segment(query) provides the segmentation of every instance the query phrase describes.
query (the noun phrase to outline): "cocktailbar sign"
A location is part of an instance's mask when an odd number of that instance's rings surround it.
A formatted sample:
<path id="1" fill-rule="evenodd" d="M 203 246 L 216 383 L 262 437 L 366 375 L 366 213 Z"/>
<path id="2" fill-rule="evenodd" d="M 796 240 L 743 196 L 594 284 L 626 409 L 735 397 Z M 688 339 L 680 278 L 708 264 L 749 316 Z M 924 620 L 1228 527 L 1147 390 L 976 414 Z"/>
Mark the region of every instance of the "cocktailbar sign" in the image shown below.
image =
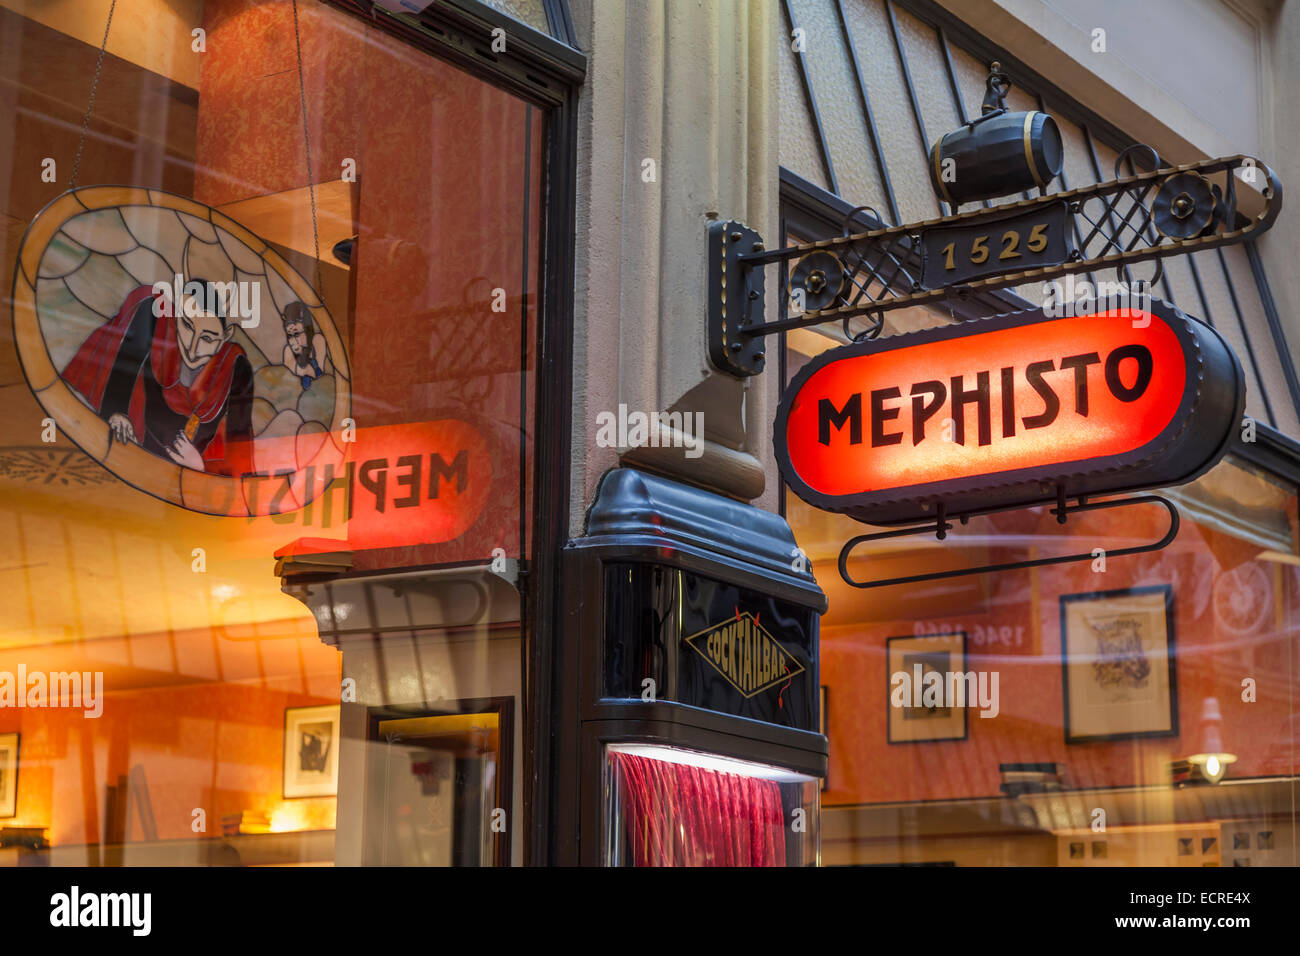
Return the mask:
<path id="1" fill-rule="evenodd" d="M 1194 479 L 1220 459 L 1244 411 L 1244 377 L 1236 357 L 1217 332 L 1157 300 L 1149 310 L 1121 310 L 1054 320 L 1034 310 L 836 348 L 811 361 L 795 378 L 782 400 L 775 423 L 776 452 L 786 482 L 807 503 L 873 524 L 893 524 L 1108 493 L 1179 484 Z"/>

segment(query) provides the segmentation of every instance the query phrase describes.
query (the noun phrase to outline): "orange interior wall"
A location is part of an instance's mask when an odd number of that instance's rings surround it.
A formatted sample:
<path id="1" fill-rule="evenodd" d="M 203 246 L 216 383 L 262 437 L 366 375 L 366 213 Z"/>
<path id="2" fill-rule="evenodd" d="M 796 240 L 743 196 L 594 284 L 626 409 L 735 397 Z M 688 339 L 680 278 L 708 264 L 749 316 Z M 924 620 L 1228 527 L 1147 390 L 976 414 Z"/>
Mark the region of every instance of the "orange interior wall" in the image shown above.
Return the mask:
<path id="1" fill-rule="evenodd" d="M 1223 743 L 1240 757 L 1229 769 L 1230 778 L 1292 774 L 1293 704 L 1297 681 L 1291 665 L 1300 650 L 1300 568 L 1259 561 L 1269 581 L 1269 612 L 1251 634 L 1230 633 L 1217 619 L 1212 604 L 1213 585 L 1238 562 L 1260 550 L 1185 520 L 1176 542 L 1161 553 L 1108 559 L 1106 573 L 1094 573 L 1088 563 L 992 574 L 990 598 L 983 608 L 956 614 L 946 609 L 941 584 L 913 585 L 936 589 L 922 631 L 914 618 L 826 628 L 822 637 L 822 682 L 830 687 L 830 786 L 823 799 L 830 805 L 998 795 L 1001 762 L 1057 762 L 1065 764 L 1067 785 L 1076 788 L 1169 783 L 1168 763 L 1194 753 L 1200 738 L 1203 700 L 1216 697 L 1221 711 Z M 1179 736 L 1065 744 L 1059 596 L 1166 583 L 1171 585 Z M 999 672 L 1000 714 L 995 718 L 981 718 L 977 709 L 967 710 L 967 740 L 897 744 L 887 743 L 888 682 L 885 639 L 935 631 L 944 627 L 967 632 L 966 670 Z M 1073 543 L 1079 550 L 1159 539 L 1167 520 L 1157 507 L 1093 514 Z M 1010 643 L 976 643 L 977 628 L 1000 635 L 1009 628 Z M 990 561 L 1023 560 L 1024 550 L 992 549 Z M 1257 701 L 1242 701 L 1242 678 L 1257 681 Z M 1041 515 L 1040 532 L 1057 534 L 1054 517 Z M 833 565 L 815 568 L 819 579 L 838 574 Z"/>
<path id="2" fill-rule="evenodd" d="M 159 840 L 221 836 L 221 816 L 247 810 L 264 810 L 287 829 L 317 829 L 335 826 L 335 797 L 282 799 L 285 708 L 332 703 L 332 698 L 268 686 L 236 684 L 193 684 L 106 693 L 103 717 L 88 720 L 80 710 L 59 708 L 0 710 L 0 733 L 21 733 L 17 817 L 0 821 L 1 826 L 45 826 L 52 845 L 75 845 L 100 842 L 104 824 L 106 788 L 137 766 L 143 767 Z M 145 838 L 138 813 L 134 809 L 128 831 L 130 841 Z M 206 811 L 206 834 L 192 831 L 195 808 Z M 39 655 L 33 655 L 28 668 L 39 668 Z"/>
<path id="3" fill-rule="evenodd" d="M 370 568 L 487 559 L 495 547 L 519 554 L 521 424 L 527 468 L 531 469 L 531 415 L 521 405 L 520 365 L 531 370 L 537 321 L 543 113 L 505 92 L 334 10 L 300 4 L 300 30 L 313 183 L 339 180 L 345 159 L 355 159 L 358 184 L 357 244 L 352 267 L 353 314 L 348 322 L 354 415 L 359 428 L 444 418 L 468 419 L 488 440 L 495 461 L 489 501 L 476 525 L 456 541 L 357 554 L 356 567 Z M 204 9 L 209 51 L 202 64 L 194 198 L 215 205 L 303 187 L 309 183 L 291 5 L 253 0 L 209 0 Z M 504 290 L 505 312 L 492 311 L 494 290 Z M 531 395 L 531 371 L 523 392 Z"/>
<path id="4" fill-rule="evenodd" d="M 211 206 L 304 187 L 308 184 L 302 101 L 291 3 L 256 0 L 208 0 L 203 7 L 207 46 L 200 68 L 200 107 L 197 126 L 194 198 Z M 299 4 L 299 30 L 314 183 L 339 180 L 344 158 L 359 159 L 365 118 L 387 125 L 397 137 L 400 119 L 384 102 L 367 102 L 365 84 L 367 59 L 364 24 L 316 4 Z"/>
<path id="5" fill-rule="evenodd" d="M 24 223 L 69 187 L 99 49 L 5 8 L 0 8 L 0 33 L 7 38 L 6 56 L 0 57 L 0 107 L 10 127 L 0 145 L 0 200 L 5 214 Z M 78 185 L 111 184 L 140 185 L 187 194 L 192 189 L 197 99 L 194 90 L 110 54 L 105 56 L 81 160 Z M 45 159 L 55 159 L 54 182 L 44 181 Z M 14 255 L 14 248 L 6 250 L 6 261 Z"/>
<path id="6" fill-rule="evenodd" d="M 384 69 L 368 71 L 370 101 L 386 103 L 410 133 L 399 137 L 380 122 L 367 123 L 360 187 L 360 234 L 356 272 L 356 334 L 352 357 L 357 392 L 365 396 L 365 422 L 383 424 L 448 417 L 467 420 L 486 438 L 494 460 L 488 502 L 477 523 L 456 541 L 367 557 L 379 567 L 489 558 L 496 547 L 519 554 L 520 453 L 531 467 L 531 414 L 521 404 L 521 389 L 530 396 L 532 362 L 537 320 L 539 217 L 541 191 L 541 114 L 513 97 L 440 61 L 393 56 L 383 59 Z M 492 298 L 503 295 L 504 312 L 492 311 Z"/>

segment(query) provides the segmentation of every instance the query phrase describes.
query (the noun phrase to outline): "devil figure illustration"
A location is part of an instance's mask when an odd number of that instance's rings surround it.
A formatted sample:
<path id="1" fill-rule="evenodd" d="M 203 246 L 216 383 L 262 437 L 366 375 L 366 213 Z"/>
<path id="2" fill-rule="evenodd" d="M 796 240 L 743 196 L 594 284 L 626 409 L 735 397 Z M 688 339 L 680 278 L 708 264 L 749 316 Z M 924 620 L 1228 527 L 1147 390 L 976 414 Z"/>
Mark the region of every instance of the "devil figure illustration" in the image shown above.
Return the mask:
<path id="1" fill-rule="evenodd" d="M 235 477 L 253 473 L 252 441 L 253 369 L 242 347 L 231 341 L 236 327 L 228 318 L 219 292 L 209 280 L 193 279 L 187 285 L 178 308 L 173 308 L 169 297 L 145 285 L 130 292 L 117 315 L 92 333 L 62 372 L 62 376 L 109 425 L 114 441 L 137 443 L 155 455 L 195 470 Z"/>

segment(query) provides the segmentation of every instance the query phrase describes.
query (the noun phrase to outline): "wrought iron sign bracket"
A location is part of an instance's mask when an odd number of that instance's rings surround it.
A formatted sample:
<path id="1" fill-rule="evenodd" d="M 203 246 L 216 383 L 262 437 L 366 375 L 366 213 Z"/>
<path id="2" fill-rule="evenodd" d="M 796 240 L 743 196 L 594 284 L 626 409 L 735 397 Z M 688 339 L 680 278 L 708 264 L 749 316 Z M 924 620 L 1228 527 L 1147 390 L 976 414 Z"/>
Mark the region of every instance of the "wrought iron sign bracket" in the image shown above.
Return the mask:
<path id="1" fill-rule="evenodd" d="M 1119 160 L 1137 150 L 1149 152 L 1154 170 L 1123 178 L 1118 162 L 1115 180 L 944 217 L 769 250 L 757 232 L 736 221 L 709 223 L 709 355 L 716 368 L 744 378 L 762 372 L 765 354 L 762 338 L 773 333 L 837 322 L 870 315 L 872 326 L 849 339 L 877 336 L 886 310 L 940 304 L 949 298 L 1111 269 L 1121 283 L 1131 265 L 1170 257 L 1255 239 L 1272 226 L 1282 206 L 1282 186 L 1273 171 L 1255 158 L 1239 155 L 1168 167 L 1149 146 L 1133 146 Z M 765 321 L 765 269 L 781 264 L 788 274 L 774 321 Z M 1241 217 L 1238 179 L 1258 184 L 1259 212 L 1250 219 Z"/>
<path id="2" fill-rule="evenodd" d="M 761 236 L 754 230 L 736 221 L 714 222 L 708 224 L 709 303 L 708 318 L 709 356 L 715 367 L 741 377 L 756 375 L 765 368 L 765 346 L 761 336 L 750 335 L 749 330 L 761 325 L 764 312 L 764 275 L 762 269 L 755 269 L 744 263 L 742 257 L 748 254 L 760 254 L 765 251 Z"/>
<path id="3" fill-rule="evenodd" d="M 856 580 L 849 574 L 848 559 L 854 548 L 863 543 L 931 532 L 942 541 L 954 526 L 947 520 L 943 501 L 938 501 L 935 522 L 857 536 L 846 542 L 839 555 L 838 568 L 842 579 L 852 587 L 864 589 L 923 582 L 975 574 L 1023 569 L 1094 560 L 1098 557 L 1095 551 L 1037 559 L 953 569 L 901 577 L 863 581 Z M 1057 485 L 1057 505 L 1049 510 L 1061 525 L 1065 524 L 1071 514 L 1155 503 L 1163 506 L 1169 514 L 1169 529 L 1157 542 L 1105 551 L 1105 556 L 1109 558 L 1160 551 L 1174 541 L 1180 527 L 1180 515 L 1173 503 L 1158 495 L 1142 495 L 1090 503 L 1081 495 L 1075 505 L 1067 505 L 1064 486 Z M 1021 506 L 957 515 L 961 524 L 965 525 L 971 516 L 1021 510 Z"/>
<path id="4" fill-rule="evenodd" d="M 1165 258 L 1252 240 L 1272 227 L 1282 207 L 1282 185 L 1269 167 L 1243 154 L 1170 166 L 1149 146 L 1135 143 L 1117 154 L 1112 181 L 1049 193 L 1065 162 L 1060 128 L 1045 111 L 1007 111 L 1010 78 L 996 61 L 990 65 L 982 116 L 939 138 L 930 152 L 930 184 L 950 216 L 850 233 L 861 206 L 848 213 L 841 236 L 766 251 L 756 233 L 735 222 L 710 226 L 710 352 L 717 367 L 741 377 L 758 373 L 753 344 L 772 333 L 842 321 L 845 346 L 818 351 L 787 384 L 774 421 L 774 452 L 787 487 L 807 504 L 886 529 L 852 537 L 839 552 L 838 573 L 853 588 L 872 588 L 1093 560 L 1097 551 L 862 581 L 849 575 L 849 558 L 858 544 L 928 533 L 943 541 L 957 520 L 1048 504 L 1061 525 L 1078 513 L 1155 503 L 1165 508 L 1171 521 L 1161 540 L 1108 552 L 1117 557 L 1163 550 L 1179 532 L 1179 511 L 1161 496 L 1109 497 L 1188 483 L 1222 458 L 1245 409 L 1245 376 L 1229 344 L 1218 332 L 1150 293 Z M 888 310 L 942 305 L 1002 288 L 1042 285 L 1043 305 L 882 337 Z M 776 265 L 783 288 L 767 322 L 760 274 Z M 1073 414 L 1062 406 L 1060 378 L 1073 369 Z M 1138 280 L 1131 267 L 1151 261 L 1155 278 Z M 1137 173 L 1136 154 L 1146 154 L 1148 171 Z M 740 319 L 727 314 L 742 296 Z M 1087 282 L 1054 281 L 1087 273 Z"/>

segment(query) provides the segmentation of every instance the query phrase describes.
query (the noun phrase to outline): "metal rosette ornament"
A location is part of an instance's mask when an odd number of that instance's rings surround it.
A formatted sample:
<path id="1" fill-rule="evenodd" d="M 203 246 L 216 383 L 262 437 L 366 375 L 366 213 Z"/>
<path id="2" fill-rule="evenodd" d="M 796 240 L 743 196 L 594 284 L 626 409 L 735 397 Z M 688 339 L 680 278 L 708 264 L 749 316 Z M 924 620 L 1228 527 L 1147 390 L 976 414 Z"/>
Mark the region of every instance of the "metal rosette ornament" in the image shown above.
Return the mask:
<path id="1" fill-rule="evenodd" d="M 842 303 L 848 281 L 845 269 L 837 256 L 827 251 L 815 251 L 801 258 L 792 269 L 788 283 L 788 290 L 792 301 L 799 305 L 798 311 L 816 312 Z"/>
<path id="2" fill-rule="evenodd" d="M 1152 202 L 1152 220 L 1157 230 L 1168 238 L 1181 241 L 1212 233 L 1227 214 L 1221 189 L 1203 176 L 1192 172 L 1182 172 L 1170 176 L 1162 182 Z"/>

